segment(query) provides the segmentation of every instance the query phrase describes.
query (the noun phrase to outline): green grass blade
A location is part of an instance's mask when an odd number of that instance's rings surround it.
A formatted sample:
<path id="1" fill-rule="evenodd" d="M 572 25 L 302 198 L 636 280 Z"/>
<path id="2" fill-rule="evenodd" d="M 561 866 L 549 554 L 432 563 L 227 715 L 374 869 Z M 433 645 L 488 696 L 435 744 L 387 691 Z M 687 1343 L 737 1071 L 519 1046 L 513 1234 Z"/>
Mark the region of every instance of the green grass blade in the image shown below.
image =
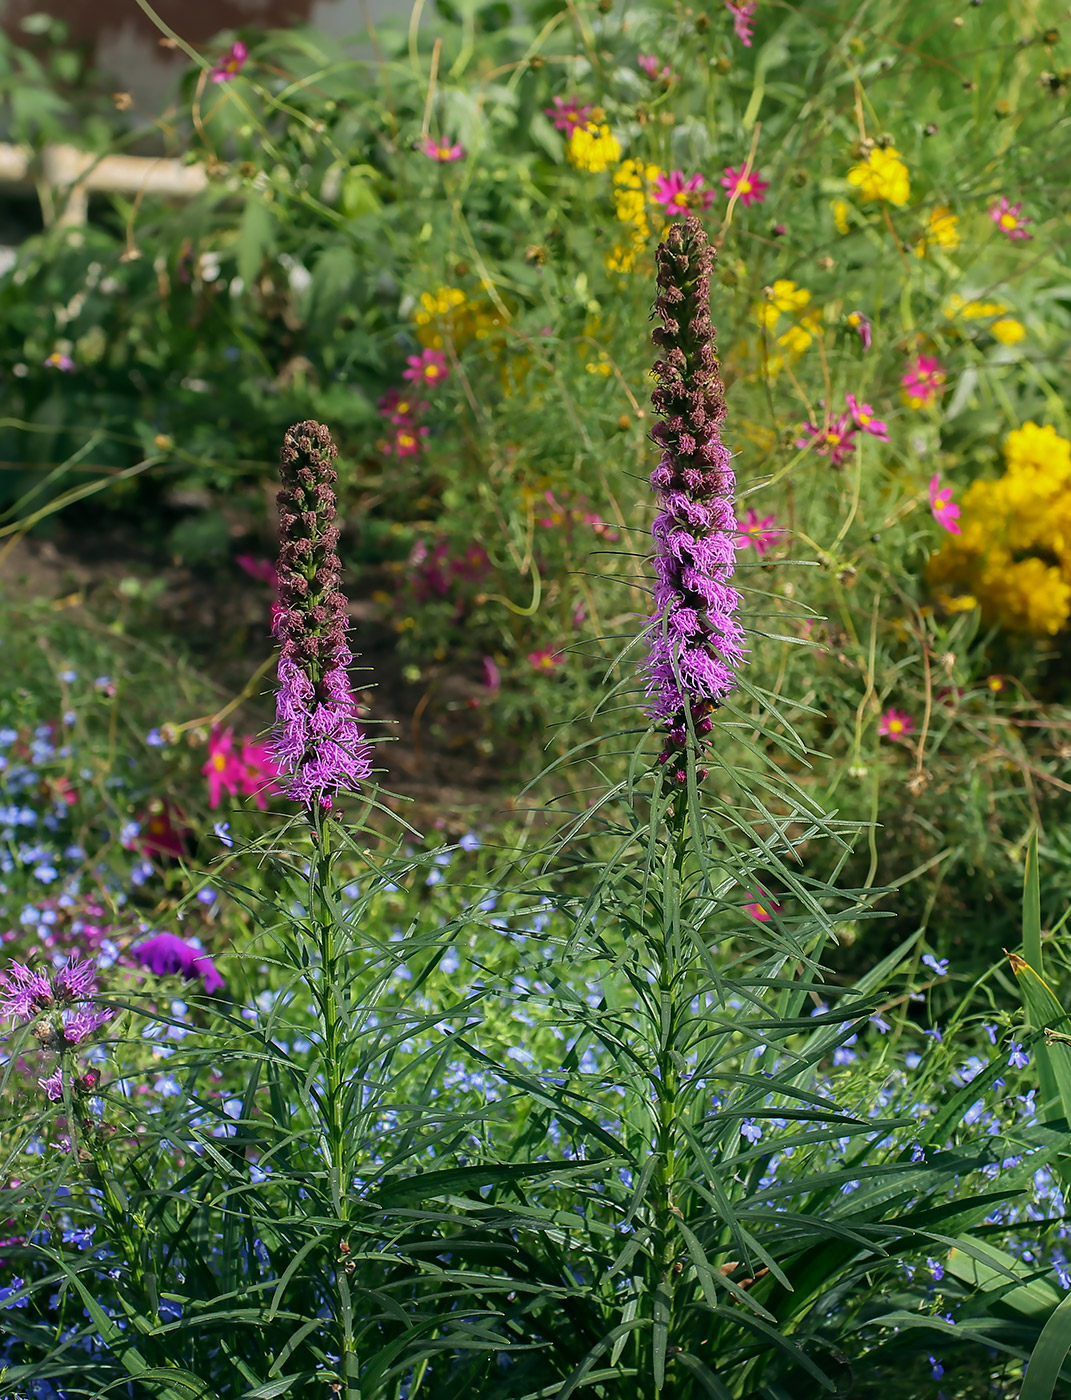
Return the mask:
<path id="1" fill-rule="evenodd" d="M 1061 1302 L 1045 1325 L 1032 1352 L 1019 1400 L 1052 1400 L 1056 1385 L 1071 1347 L 1071 1293 Z"/>

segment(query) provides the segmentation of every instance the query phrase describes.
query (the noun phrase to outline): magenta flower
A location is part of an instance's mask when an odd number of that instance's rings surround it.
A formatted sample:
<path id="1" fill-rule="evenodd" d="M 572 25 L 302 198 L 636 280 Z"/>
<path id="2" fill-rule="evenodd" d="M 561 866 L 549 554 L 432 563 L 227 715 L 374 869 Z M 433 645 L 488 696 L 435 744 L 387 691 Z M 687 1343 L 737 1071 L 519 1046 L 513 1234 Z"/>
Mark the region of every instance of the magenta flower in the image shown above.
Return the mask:
<path id="1" fill-rule="evenodd" d="M 879 736 L 888 738 L 894 742 L 899 742 L 908 736 L 914 729 L 914 722 L 907 713 L 894 708 L 890 708 L 882 714 L 879 725 Z"/>
<path id="2" fill-rule="evenodd" d="M 952 488 L 939 489 L 939 474 L 935 474 L 931 479 L 929 485 L 929 498 L 933 517 L 945 530 L 957 535 L 961 534 L 961 528 L 957 522 L 961 512 L 960 506 L 952 502 Z"/>
<path id="3" fill-rule="evenodd" d="M 688 719 L 699 736 L 711 732 L 711 714 L 735 686 L 734 670 L 744 662 L 745 636 L 735 616 L 741 596 L 730 584 L 736 559 L 735 479 L 720 434 L 726 411 L 709 310 L 709 290 L 715 255 L 698 218 L 671 227 L 656 253 L 659 291 L 654 314 L 661 322 L 652 335 L 662 356 L 653 367 L 659 382 L 651 400 L 660 419 L 651 432 L 663 455 L 650 480 L 660 509 L 651 528 L 656 547 L 654 612 L 647 629 L 649 650 L 644 669 L 651 717 L 667 729 L 659 761 L 675 781 L 684 782 L 687 775 L 680 759 L 688 744 Z"/>
<path id="4" fill-rule="evenodd" d="M 725 0 L 726 7 L 732 15 L 735 33 L 740 42 L 746 47 L 750 47 L 753 41 L 752 26 L 752 20 L 757 8 L 757 0 Z"/>
<path id="5" fill-rule="evenodd" d="M 1022 203 L 1011 205 L 1006 196 L 1002 196 L 997 204 L 989 210 L 989 216 L 1001 231 L 1012 241 L 1024 241 L 1032 239 L 1032 235 L 1026 232 L 1025 225 L 1032 223 L 1032 219 L 1022 216 Z"/>
<path id="6" fill-rule="evenodd" d="M 180 975 L 188 980 L 199 979 L 203 982 L 205 991 L 210 994 L 225 989 L 225 983 L 210 956 L 172 933 L 164 932 L 131 949 L 132 957 L 158 977 Z"/>
<path id="7" fill-rule="evenodd" d="M 885 441 L 889 441 L 889 434 L 887 426 L 883 421 L 877 419 L 872 406 L 866 403 L 861 404 L 854 395 L 849 393 L 846 397 L 846 402 L 856 426 L 861 430 Z"/>
<path id="8" fill-rule="evenodd" d="M 871 349 L 872 339 L 872 326 L 870 320 L 860 312 L 856 311 L 848 314 L 846 318 L 847 324 L 859 334 L 864 353 Z"/>
<path id="9" fill-rule="evenodd" d="M 935 358 L 919 354 L 916 358 L 914 365 L 908 367 L 901 379 L 906 396 L 913 407 L 927 406 L 935 402 L 945 383 L 947 377 L 943 368 Z"/>
<path id="10" fill-rule="evenodd" d="M 758 203 L 765 202 L 765 194 L 770 184 L 762 179 L 757 171 L 748 171 L 746 164 L 738 169 L 727 167 L 720 182 L 730 199 L 737 197 L 745 207 Z"/>
<path id="11" fill-rule="evenodd" d="M 414 419 L 427 408 L 427 404 L 416 399 L 412 394 L 404 392 L 396 388 L 392 388 L 379 399 L 377 406 L 380 413 L 396 426 L 412 427 Z"/>
<path id="12" fill-rule="evenodd" d="M 239 781 L 242 795 L 254 797 L 259 810 L 265 810 L 268 796 L 278 793 L 282 790 L 274 780 L 279 776 L 279 768 L 274 759 L 270 743 L 255 741 L 247 736 L 243 741 L 239 757 L 241 772 Z"/>
<path id="13" fill-rule="evenodd" d="M 494 694 L 501 688 L 501 677 L 499 668 L 492 656 L 486 655 L 483 659 L 481 664 L 482 680 L 485 687 Z"/>
<path id="14" fill-rule="evenodd" d="M 805 424 L 801 431 L 803 435 L 795 441 L 798 448 L 813 447 L 817 454 L 830 456 L 832 466 L 839 469 L 855 449 L 854 438 L 856 431 L 847 413 L 835 420 L 831 420 L 821 427 L 812 423 Z"/>
<path id="15" fill-rule="evenodd" d="M 407 367 L 402 376 L 404 380 L 417 384 L 428 385 L 436 385 L 446 379 L 449 373 L 445 356 L 440 350 L 424 349 L 421 354 L 407 357 Z"/>
<path id="16" fill-rule="evenodd" d="M 774 544 L 783 531 L 776 527 L 776 517 L 772 515 L 760 519 L 753 508 L 749 508 L 744 523 L 737 522 L 738 537 L 736 541 L 736 549 L 753 546 L 761 559 Z"/>
<path id="17" fill-rule="evenodd" d="M 430 429 L 425 425 L 420 426 L 405 426 L 398 429 L 392 442 L 384 442 L 379 445 L 384 455 L 402 458 L 419 455 L 423 444 L 423 439 L 429 435 Z"/>
<path id="18" fill-rule="evenodd" d="M 653 81 L 662 81 L 671 82 L 677 78 L 668 64 L 659 67 L 659 59 L 653 55 L 638 54 L 637 66 Z"/>
<path id="19" fill-rule="evenodd" d="M 240 73 L 248 57 L 248 51 L 246 45 L 240 40 L 234 42 L 230 49 L 217 66 L 211 70 L 210 78 L 213 82 L 218 83 L 232 80 Z"/>
<path id="20" fill-rule="evenodd" d="M 442 163 L 450 163 L 463 159 L 466 153 L 464 149 L 460 143 L 439 143 L 429 136 L 422 139 L 419 145 L 420 151 L 432 160 Z"/>
<path id="21" fill-rule="evenodd" d="M 216 726 L 211 732 L 208 747 L 209 756 L 201 771 L 208 779 L 210 807 L 214 809 L 220 805 L 224 792 L 237 797 L 241 786 L 242 768 L 240 759 L 234 748 L 234 735 L 232 729 L 222 730 Z"/>
<path id="22" fill-rule="evenodd" d="M 661 174 L 656 179 L 653 194 L 654 199 L 665 206 L 667 216 L 671 218 L 688 214 L 695 206 L 707 210 L 715 197 L 712 191 L 702 189 L 704 178 L 701 174 L 692 175 L 686 181 L 681 171 L 676 170 Z"/>
<path id="23" fill-rule="evenodd" d="M 235 557 L 235 561 L 243 571 L 251 577 L 270 586 L 273 590 L 277 588 L 278 582 L 277 570 L 272 562 L 266 559 L 258 559 L 251 555 L 244 554 Z"/>
<path id="24" fill-rule="evenodd" d="M 306 420 L 286 432 L 281 458 L 280 525 L 280 611 L 275 632 L 281 641 L 277 698 L 277 733 L 271 747 L 272 757 L 286 777 L 285 790 L 293 800 L 330 808 L 333 793 L 355 789 L 372 774 L 371 751 L 358 722 L 347 670 L 353 658 L 347 643 L 347 601 L 340 589 L 341 565 L 336 551 L 339 535 L 333 461 L 337 452 L 326 427 Z"/>
<path id="25" fill-rule="evenodd" d="M 553 106 L 543 109 L 545 115 L 551 118 L 555 128 L 570 136 L 574 130 L 586 124 L 594 108 L 589 103 L 581 106 L 577 97 L 564 98 L 556 95 L 552 100 Z"/>
<path id="26" fill-rule="evenodd" d="M 528 654 L 527 658 L 532 667 L 537 671 L 551 672 L 564 664 L 564 657 L 556 654 L 553 648 L 547 647 Z"/>
<path id="27" fill-rule="evenodd" d="M 57 351 L 53 351 L 44 361 L 44 366 L 58 369 L 64 372 L 72 372 L 75 367 L 74 361 L 70 355 Z"/>
<path id="28" fill-rule="evenodd" d="M 761 922 L 767 922 L 772 920 L 773 913 L 782 913 L 783 906 L 760 891 L 755 901 L 744 906 L 744 911 L 754 919 Z"/>

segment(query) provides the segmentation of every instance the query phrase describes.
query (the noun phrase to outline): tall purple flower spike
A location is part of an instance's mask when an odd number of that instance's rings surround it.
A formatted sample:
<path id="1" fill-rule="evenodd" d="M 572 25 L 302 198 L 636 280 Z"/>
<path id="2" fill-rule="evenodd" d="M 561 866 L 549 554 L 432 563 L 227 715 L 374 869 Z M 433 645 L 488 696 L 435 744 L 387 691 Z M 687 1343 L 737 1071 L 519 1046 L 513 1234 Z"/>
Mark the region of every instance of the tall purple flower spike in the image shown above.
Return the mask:
<path id="1" fill-rule="evenodd" d="M 333 462 L 337 452 L 327 427 L 307 420 L 287 430 L 281 455 L 279 603 L 275 629 L 281 644 L 277 701 L 277 733 L 271 749 L 286 776 L 285 789 L 294 800 L 330 808 L 333 793 L 355 790 L 372 772 L 371 749 L 356 719 L 348 672 L 353 657 L 346 640 L 346 598 L 340 590 L 341 566 L 336 551 L 339 536 Z"/>
<path id="2" fill-rule="evenodd" d="M 648 630 L 649 652 L 644 669 L 651 718 L 666 727 L 666 744 L 658 760 L 682 783 L 686 776 L 680 760 L 687 743 L 687 716 L 690 711 L 696 732 L 703 735 L 712 729 L 711 713 L 736 684 L 734 672 L 745 660 L 745 635 L 735 616 L 741 597 L 730 585 L 736 556 L 735 479 L 719 432 L 726 412 L 708 300 L 715 255 L 700 221 L 693 216 L 671 227 L 657 251 L 657 297 L 654 314 L 661 322 L 652 335 L 663 356 L 653 367 L 659 382 L 651 401 L 661 420 L 651 434 L 663 451 L 651 480 L 660 510 L 651 528 L 656 545 L 654 611 Z"/>

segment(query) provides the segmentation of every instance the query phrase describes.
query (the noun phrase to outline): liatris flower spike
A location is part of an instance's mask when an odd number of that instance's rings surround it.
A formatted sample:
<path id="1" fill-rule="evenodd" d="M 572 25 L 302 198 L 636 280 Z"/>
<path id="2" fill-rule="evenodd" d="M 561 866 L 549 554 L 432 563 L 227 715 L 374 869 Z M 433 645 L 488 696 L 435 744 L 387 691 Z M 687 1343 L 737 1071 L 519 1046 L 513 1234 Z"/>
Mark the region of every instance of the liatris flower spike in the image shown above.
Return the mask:
<path id="1" fill-rule="evenodd" d="M 651 717 L 667 729 L 666 741 L 659 760 L 678 783 L 687 779 L 681 757 L 687 746 L 688 716 L 699 736 L 712 729 L 711 712 L 735 686 L 734 671 L 744 660 L 745 636 L 734 615 L 741 597 L 729 584 L 734 571 L 737 526 L 733 503 L 735 480 L 719 432 L 726 410 L 708 302 L 714 255 L 700 221 L 693 216 L 671 228 L 657 252 L 659 294 L 655 304 L 656 328 L 652 337 L 664 356 L 653 367 L 659 383 L 651 398 L 660 419 L 652 434 L 663 455 L 651 478 L 660 509 L 651 529 L 656 543 L 654 613 L 648 628 L 650 647 L 645 670 Z"/>
<path id="2" fill-rule="evenodd" d="M 281 645 L 277 707 L 278 732 L 273 743 L 273 756 L 284 774 L 284 790 L 296 801 L 330 808 L 334 792 L 356 789 L 371 773 L 371 750 L 357 721 L 348 673 L 352 655 L 346 641 L 346 598 L 340 590 L 341 564 L 335 551 L 340 533 L 336 524 L 335 471 L 332 464 L 337 452 L 326 427 L 308 420 L 290 429 L 285 436 L 281 460 L 279 588 L 280 606 L 276 629 Z"/>

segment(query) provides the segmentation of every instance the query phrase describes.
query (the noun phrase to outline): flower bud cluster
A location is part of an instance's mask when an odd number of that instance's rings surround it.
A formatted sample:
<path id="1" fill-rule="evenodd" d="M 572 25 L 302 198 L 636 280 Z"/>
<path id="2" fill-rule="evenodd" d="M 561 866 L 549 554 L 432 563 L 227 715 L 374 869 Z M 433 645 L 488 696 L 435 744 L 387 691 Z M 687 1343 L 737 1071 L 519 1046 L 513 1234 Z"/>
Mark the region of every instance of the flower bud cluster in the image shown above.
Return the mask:
<path id="1" fill-rule="evenodd" d="M 354 789 L 371 774 L 371 750 L 356 720 L 348 670 L 353 658 L 346 639 L 346 599 L 340 589 L 341 565 L 336 550 L 339 537 L 333 461 L 337 452 L 326 426 L 306 420 L 287 431 L 281 455 L 279 601 L 275 630 L 281 644 L 277 706 L 278 729 L 272 754 L 288 777 L 285 790 L 297 801 L 331 807 L 331 793 Z"/>
<path id="2" fill-rule="evenodd" d="M 689 717 L 698 736 L 711 731 L 710 715 L 735 684 L 734 669 L 744 662 L 745 636 L 735 616 L 741 597 L 731 585 L 736 553 L 735 480 L 720 433 L 726 409 L 708 303 L 714 253 L 698 218 L 672 226 L 657 252 L 658 287 L 653 338 L 662 355 L 653 368 L 659 382 L 651 401 L 661 420 L 651 432 L 663 455 L 651 478 L 660 510 L 651 529 L 656 543 L 654 613 L 648 628 L 649 652 L 644 669 L 651 717 L 666 727 L 665 745 L 658 761 L 682 783 Z"/>

